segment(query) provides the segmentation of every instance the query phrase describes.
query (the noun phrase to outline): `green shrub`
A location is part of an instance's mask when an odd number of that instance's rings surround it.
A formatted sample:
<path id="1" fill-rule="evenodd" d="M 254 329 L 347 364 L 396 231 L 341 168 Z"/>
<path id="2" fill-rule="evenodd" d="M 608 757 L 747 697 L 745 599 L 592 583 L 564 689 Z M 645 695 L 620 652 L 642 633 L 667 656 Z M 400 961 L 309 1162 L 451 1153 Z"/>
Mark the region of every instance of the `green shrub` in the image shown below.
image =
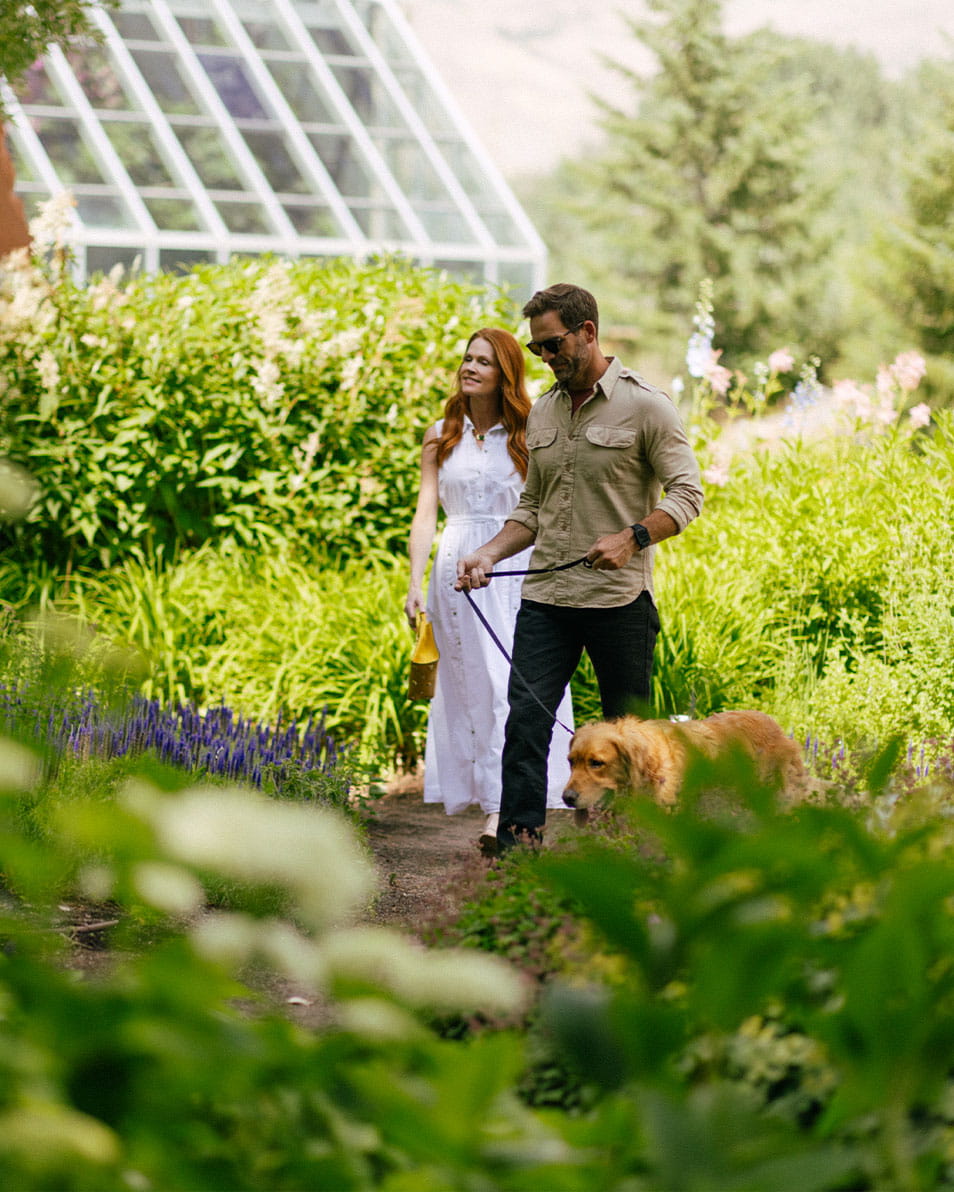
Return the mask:
<path id="1" fill-rule="evenodd" d="M 112 566 L 139 551 L 170 559 L 179 548 L 226 540 L 258 548 L 289 540 L 319 548 L 331 557 L 377 557 L 404 550 L 416 494 L 419 447 L 424 429 L 440 410 L 467 334 L 485 322 L 515 326 L 513 307 L 504 297 L 397 260 L 372 263 L 256 260 L 130 279 L 122 286 L 107 278 L 79 288 L 65 274 L 44 272 L 36 262 L 17 269 L 11 257 L 0 277 L 0 454 L 29 468 L 40 492 L 25 521 L 0 528 L 0 543 L 38 570 Z M 23 599 L 24 591 L 6 587 L 7 599 Z"/>

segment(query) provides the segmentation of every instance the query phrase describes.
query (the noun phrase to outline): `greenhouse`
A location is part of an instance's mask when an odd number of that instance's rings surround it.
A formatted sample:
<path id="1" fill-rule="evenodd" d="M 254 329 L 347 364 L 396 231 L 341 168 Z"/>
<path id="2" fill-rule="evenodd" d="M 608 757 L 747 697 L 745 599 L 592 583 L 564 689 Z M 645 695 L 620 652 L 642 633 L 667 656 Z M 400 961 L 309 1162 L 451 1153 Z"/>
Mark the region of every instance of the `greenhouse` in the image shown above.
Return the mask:
<path id="1" fill-rule="evenodd" d="M 95 11 L 103 43 L 77 45 L 65 53 L 54 47 L 33 66 L 15 95 L 6 89 L 7 143 L 16 172 L 15 190 L 30 217 L 40 201 L 68 189 L 76 199 L 74 245 L 79 276 L 108 271 L 119 262 L 128 268 L 179 269 L 240 254 L 367 258 L 397 254 L 420 263 L 526 292 L 542 283 L 545 253 L 541 240 L 484 148 L 478 143 L 394 0 L 123 0 L 117 9 Z"/>

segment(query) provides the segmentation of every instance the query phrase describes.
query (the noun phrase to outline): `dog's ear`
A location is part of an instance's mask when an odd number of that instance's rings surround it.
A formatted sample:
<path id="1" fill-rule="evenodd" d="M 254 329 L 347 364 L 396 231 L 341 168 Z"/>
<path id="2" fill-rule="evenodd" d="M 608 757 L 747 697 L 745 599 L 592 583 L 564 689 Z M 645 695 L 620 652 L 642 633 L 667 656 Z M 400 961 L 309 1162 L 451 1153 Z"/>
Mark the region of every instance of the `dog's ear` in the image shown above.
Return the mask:
<path id="1" fill-rule="evenodd" d="M 652 780 L 647 770 L 647 749 L 646 734 L 642 723 L 628 717 L 626 721 L 616 722 L 612 744 L 616 749 L 619 761 L 618 774 L 618 788 L 623 790 L 638 791 L 646 787 Z"/>

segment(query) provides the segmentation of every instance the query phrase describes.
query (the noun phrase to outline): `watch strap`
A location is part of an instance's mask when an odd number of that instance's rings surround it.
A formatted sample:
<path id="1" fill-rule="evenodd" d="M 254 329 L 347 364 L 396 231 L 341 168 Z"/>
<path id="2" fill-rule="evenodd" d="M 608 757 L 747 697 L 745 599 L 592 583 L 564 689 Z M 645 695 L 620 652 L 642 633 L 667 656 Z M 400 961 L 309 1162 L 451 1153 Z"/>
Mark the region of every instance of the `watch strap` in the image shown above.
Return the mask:
<path id="1" fill-rule="evenodd" d="M 644 550 L 652 545 L 651 536 L 645 526 L 640 523 L 636 523 L 631 526 L 636 542 L 640 550 Z"/>

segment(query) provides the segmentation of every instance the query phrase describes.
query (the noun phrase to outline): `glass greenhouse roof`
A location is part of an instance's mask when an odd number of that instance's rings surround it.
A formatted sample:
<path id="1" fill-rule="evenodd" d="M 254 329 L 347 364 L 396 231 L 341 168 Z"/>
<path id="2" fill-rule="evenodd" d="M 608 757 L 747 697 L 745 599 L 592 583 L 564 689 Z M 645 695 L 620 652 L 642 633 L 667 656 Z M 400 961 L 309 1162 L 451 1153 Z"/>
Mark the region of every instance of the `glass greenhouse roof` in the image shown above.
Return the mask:
<path id="1" fill-rule="evenodd" d="M 77 199 L 75 249 L 81 273 L 105 272 L 118 262 L 151 270 L 225 260 L 235 253 L 365 257 L 389 252 L 528 292 L 541 283 L 546 254 L 542 242 L 486 152 L 480 147 L 393 0 L 122 0 L 121 9 L 94 13 L 105 43 L 50 50 L 13 94 L 3 92 L 10 114 L 8 144 L 16 172 L 16 191 L 31 217 L 38 202 L 67 188 Z"/>

